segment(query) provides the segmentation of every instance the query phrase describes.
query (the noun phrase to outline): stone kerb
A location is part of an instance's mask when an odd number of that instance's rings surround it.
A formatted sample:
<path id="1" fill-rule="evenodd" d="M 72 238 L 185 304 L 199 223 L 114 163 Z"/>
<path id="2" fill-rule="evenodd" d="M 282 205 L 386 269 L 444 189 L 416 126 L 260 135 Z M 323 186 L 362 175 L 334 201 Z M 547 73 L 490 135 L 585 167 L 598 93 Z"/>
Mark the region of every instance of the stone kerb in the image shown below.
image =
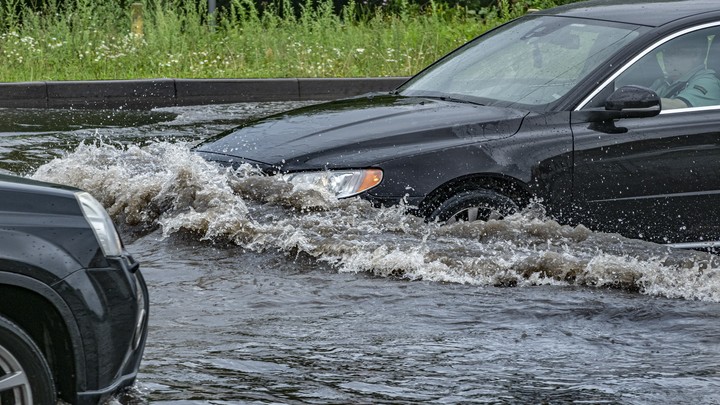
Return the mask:
<path id="1" fill-rule="evenodd" d="M 391 91 L 408 79 L 404 77 L 387 77 L 385 78 L 301 78 L 279 79 L 160 79 L 93 81 L 61 81 L 10 83 L 0 83 L 0 108 L 78 108 L 101 109 L 105 108 L 150 109 L 156 107 L 265 101 L 283 101 L 328 100 L 348 97 L 373 92 Z"/>

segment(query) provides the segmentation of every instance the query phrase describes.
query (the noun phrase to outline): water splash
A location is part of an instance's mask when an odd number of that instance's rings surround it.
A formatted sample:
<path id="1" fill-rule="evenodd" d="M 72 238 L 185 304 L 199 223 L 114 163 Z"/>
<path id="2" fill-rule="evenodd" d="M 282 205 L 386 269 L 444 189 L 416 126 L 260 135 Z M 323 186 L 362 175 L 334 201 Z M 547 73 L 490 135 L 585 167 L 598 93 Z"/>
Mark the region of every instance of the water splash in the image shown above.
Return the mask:
<path id="1" fill-rule="evenodd" d="M 720 261 L 717 256 L 699 252 L 673 250 L 663 246 L 610 234 L 593 232 L 583 226 L 566 226 L 548 218 L 536 207 L 503 219 L 441 226 L 404 213 L 404 207 L 378 209 L 362 199 L 338 199 L 319 188 L 295 186 L 271 176 L 264 176 L 248 165 L 236 171 L 219 167 L 193 154 L 186 143 L 153 142 L 145 146 L 96 143 L 82 143 L 74 152 L 41 166 L 32 177 L 75 186 L 91 192 L 108 210 L 125 234 L 140 235 L 161 227 L 164 237 L 181 234 L 218 243 L 231 243 L 256 252 L 283 251 L 291 258 L 303 255 L 331 265 L 344 272 L 368 272 L 376 276 L 482 285 L 517 286 L 552 284 L 619 288 L 659 296 L 720 302 Z"/>

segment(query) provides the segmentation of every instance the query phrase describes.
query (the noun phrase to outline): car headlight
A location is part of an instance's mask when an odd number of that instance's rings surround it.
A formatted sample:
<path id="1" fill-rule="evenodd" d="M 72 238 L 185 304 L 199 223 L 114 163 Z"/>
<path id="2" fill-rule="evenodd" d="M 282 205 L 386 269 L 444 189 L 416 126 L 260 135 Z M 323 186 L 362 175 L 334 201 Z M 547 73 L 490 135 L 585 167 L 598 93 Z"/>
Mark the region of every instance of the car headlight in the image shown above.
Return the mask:
<path id="1" fill-rule="evenodd" d="M 122 253 L 122 244 L 112 221 L 102 205 L 96 199 L 86 192 L 79 192 L 75 194 L 84 215 L 86 219 L 91 226 L 105 256 L 120 256 Z"/>
<path id="2" fill-rule="evenodd" d="M 338 198 L 344 198 L 353 196 L 368 190 L 378 185 L 382 181 L 383 173 L 381 169 L 363 169 L 361 170 L 338 170 L 311 172 L 301 172 L 291 173 L 281 176 L 284 180 L 294 184 L 309 184 L 321 187 L 326 189 Z"/>

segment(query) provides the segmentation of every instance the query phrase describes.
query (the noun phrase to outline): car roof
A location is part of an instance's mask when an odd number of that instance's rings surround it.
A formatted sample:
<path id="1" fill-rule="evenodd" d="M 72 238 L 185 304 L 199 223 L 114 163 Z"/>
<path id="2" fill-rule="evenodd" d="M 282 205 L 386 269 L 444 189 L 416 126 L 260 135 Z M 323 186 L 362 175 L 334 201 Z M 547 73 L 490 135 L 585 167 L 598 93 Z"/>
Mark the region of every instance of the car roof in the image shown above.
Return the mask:
<path id="1" fill-rule="evenodd" d="M 551 9 L 538 11 L 537 14 L 585 18 L 626 23 L 656 27 L 685 17 L 702 14 L 709 12 L 720 11 L 720 0 L 590 0 L 570 4 Z"/>

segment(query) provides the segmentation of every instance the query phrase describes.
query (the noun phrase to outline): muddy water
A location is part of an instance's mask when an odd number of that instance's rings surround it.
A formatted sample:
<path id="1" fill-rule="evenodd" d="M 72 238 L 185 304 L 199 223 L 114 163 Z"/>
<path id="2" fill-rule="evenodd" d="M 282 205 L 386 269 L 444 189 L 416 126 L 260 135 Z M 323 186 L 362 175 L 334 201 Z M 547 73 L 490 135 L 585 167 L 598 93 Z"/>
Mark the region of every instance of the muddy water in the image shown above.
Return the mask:
<path id="1" fill-rule="evenodd" d="M 538 205 L 505 220 L 438 226 L 402 214 L 402 209 L 377 209 L 360 200 L 337 200 L 319 190 L 295 187 L 272 178 L 258 176 L 251 167 L 233 173 L 200 160 L 188 150 L 194 143 L 251 117 L 289 108 L 289 104 L 241 104 L 237 105 L 165 109 L 145 113 L 0 110 L 0 171 L 80 186 L 95 195 L 114 217 L 130 250 L 140 261 L 151 292 L 150 334 L 143 364 L 135 389 L 112 403 L 208 404 L 245 403 L 603 403 L 632 404 L 679 403 L 720 404 L 720 262 L 717 255 L 683 251 L 553 222 Z"/>

